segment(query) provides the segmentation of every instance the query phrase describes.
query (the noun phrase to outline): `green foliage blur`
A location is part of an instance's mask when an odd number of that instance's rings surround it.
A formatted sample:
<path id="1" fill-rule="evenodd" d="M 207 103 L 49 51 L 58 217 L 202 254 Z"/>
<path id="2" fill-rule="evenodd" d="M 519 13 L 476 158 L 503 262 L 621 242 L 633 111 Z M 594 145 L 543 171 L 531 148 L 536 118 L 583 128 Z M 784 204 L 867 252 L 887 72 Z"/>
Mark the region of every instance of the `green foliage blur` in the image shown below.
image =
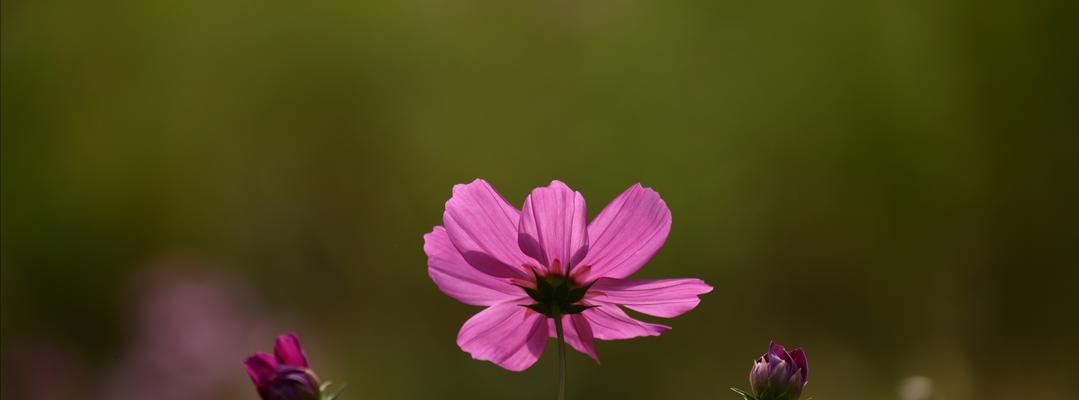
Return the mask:
<path id="1" fill-rule="evenodd" d="M 661 337 L 598 343 L 601 365 L 576 352 L 568 359 L 570 399 L 734 399 L 729 387 L 746 387 L 749 368 L 771 340 L 807 350 L 811 372 L 806 394 L 817 399 L 900 399 L 900 383 L 912 375 L 931 379 L 934 399 L 1065 399 L 1074 394 L 1079 277 L 1079 147 L 1076 1 L 632 1 L 258 1 L 2 0 L 0 101 L 0 239 L 0 349 L 6 357 L 27 340 L 53 342 L 90 370 L 105 370 L 133 346 L 130 315 L 139 271 L 163 259 L 197 259 L 200 270 L 228 273 L 249 283 L 265 308 L 285 316 L 270 332 L 298 331 L 320 377 L 349 384 L 340 399 L 550 399 L 555 395 L 557 360 L 553 345 L 533 368 L 517 374 L 471 358 L 454 344 L 459 326 L 477 310 L 441 294 L 427 276 L 421 236 L 438 224 L 452 185 L 483 177 L 518 207 L 530 189 L 558 178 L 586 195 L 590 217 L 625 188 L 638 181 L 659 191 L 673 211 L 674 227 L 665 247 L 637 277 L 701 277 L 717 288 L 694 311 L 672 320 L 642 318 L 675 327 Z M 4 399 L 17 400 L 21 366 L 4 363 Z M 84 376 L 79 398 L 110 398 L 101 377 Z M 254 399 L 239 358 L 232 379 L 244 390 L 218 397 Z M 274 336 L 265 336 L 241 351 L 269 350 Z"/>

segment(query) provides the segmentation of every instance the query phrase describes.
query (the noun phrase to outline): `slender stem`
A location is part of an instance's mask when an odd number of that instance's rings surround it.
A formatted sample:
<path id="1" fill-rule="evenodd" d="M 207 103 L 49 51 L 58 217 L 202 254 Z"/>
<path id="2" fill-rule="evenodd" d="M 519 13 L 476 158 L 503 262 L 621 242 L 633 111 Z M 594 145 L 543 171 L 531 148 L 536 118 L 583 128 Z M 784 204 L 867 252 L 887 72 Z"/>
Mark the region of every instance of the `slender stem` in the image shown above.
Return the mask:
<path id="1" fill-rule="evenodd" d="M 565 400 L 565 390 L 566 380 L 565 375 L 566 367 L 565 344 L 561 314 L 556 313 L 555 322 L 559 353 L 559 383 L 558 400 Z"/>

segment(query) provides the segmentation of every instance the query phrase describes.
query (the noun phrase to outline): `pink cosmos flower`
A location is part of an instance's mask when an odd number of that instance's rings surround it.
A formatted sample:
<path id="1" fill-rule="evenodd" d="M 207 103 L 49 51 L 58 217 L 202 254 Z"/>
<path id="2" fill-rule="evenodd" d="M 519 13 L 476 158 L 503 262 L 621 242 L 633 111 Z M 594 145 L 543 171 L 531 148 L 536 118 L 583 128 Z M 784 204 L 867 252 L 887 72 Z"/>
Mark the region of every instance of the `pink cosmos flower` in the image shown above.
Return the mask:
<path id="1" fill-rule="evenodd" d="M 321 398 L 321 392 L 319 380 L 310 369 L 305 355 L 295 334 L 279 335 L 275 344 L 274 355 L 258 352 L 248 358 L 244 364 L 262 400 L 317 400 Z"/>
<path id="2" fill-rule="evenodd" d="M 273 333 L 272 327 L 285 324 L 288 316 L 267 311 L 246 280 L 223 271 L 229 268 L 180 255 L 162 258 L 142 266 L 131 280 L 131 297 L 128 302 L 128 347 L 102 374 L 101 395 L 87 394 L 67 398 L 126 400 L 248 399 L 249 386 L 236 379 L 235 360 L 245 358 L 247 344 Z"/>
<path id="3" fill-rule="evenodd" d="M 490 361 L 510 371 L 521 371 L 533 365 L 545 349 L 549 337 L 556 337 L 554 317 L 565 327 L 565 339 L 573 348 L 598 360 L 593 340 L 615 340 L 658 335 L 671 327 L 636 320 L 628 316 L 619 306 L 658 317 L 676 317 L 696 307 L 700 295 L 713 289 L 700 279 L 627 280 L 663 246 L 671 227 L 671 213 L 657 192 L 636 183 L 616 198 L 587 225 L 584 197 L 559 181 L 533 190 L 520 210 L 510 204 L 482 178 L 469 183 L 456 185 L 443 213 L 443 224 L 424 236 L 429 276 L 445 294 L 467 304 L 488 307 L 465 322 L 459 332 L 456 344 L 475 359 Z"/>

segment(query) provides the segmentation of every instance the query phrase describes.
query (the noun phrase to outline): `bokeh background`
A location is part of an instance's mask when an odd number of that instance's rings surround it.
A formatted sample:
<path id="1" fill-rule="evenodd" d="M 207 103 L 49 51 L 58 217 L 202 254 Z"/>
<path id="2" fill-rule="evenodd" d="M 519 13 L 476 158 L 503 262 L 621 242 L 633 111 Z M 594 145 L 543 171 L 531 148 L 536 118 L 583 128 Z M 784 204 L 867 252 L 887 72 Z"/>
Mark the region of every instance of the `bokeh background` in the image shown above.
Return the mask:
<path id="1" fill-rule="evenodd" d="M 807 349 L 812 369 L 808 393 L 819 399 L 915 399 L 931 385 L 931 399 L 1067 399 L 1075 395 L 1079 261 L 1076 3 L 1072 1 L 567 1 L 143 1 L 3 0 L 2 5 L 0 304 L 3 399 L 255 399 L 241 361 L 250 352 L 269 349 L 278 332 L 298 331 L 320 376 L 349 384 L 342 399 L 549 399 L 555 395 L 556 357 L 552 350 L 532 369 L 515 374 L 472 359 L 453 343 L 461 323 L 478 310 L 442 295 L 427 277 L 421 236 L 438 224 L 452 185 L 483 176 L 518 206 L 530 189 L 559 178 L 585 194 L 592 215 L 627 186 L 639 181 L 660 191 L 673 211 L 675 224 L 666 246 L 638 277 L 702 277 L 717 288 L 694 311 L 668 322 L 675 329 L 658 338 L 599 343 L 601 366 L 574 352 L 569 358 L 571 398 L 672 399 L 734 399 L 727 387 L 745 385 L 749 366 L 771 339 Z"/>

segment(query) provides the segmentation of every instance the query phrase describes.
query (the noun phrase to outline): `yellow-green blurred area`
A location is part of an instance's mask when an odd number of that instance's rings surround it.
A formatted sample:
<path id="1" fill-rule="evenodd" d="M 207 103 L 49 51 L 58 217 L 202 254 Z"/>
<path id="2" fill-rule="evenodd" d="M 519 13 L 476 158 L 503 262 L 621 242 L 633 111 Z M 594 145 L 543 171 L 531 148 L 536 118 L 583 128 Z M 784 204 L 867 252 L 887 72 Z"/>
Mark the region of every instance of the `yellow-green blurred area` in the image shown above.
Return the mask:
<path id="1" fill-rule="evenodd" d="M 1072 1 L 510 1 L 136 1 L 4 0 L 0 9 L 2 166 L 1 323 L 4 399 L 255 399 L 242 357 L 272 347 L 274 334 L 296 331 L 321 378 L 349 384 L 341 399 L 551 399 L 556 393 L 557 355 L 552 344 L 536 366 L 517 374 L 471 358 L 454 344 L 459 327 L 477 309 L 446 297 L 428 278 L 421 236 L 440 222 L 452 185 L 484 177 L 518 207 L 530 189 L 558 178 L 585 194 L 591 217 L 625 188 L 638 181 L 659 191 L 673 212 L 675 225 L 665 247 L 636 277 L 701 277 L 717 288 L 693 311 L 676 319 L 640 318 L 674 326 L 660 337 L 598 343 L 601 365 L 576 352 L 568 358 L 570 399 L 735 399 L 728 387 L 746 387 L 749 367 L 771 340 L 807 350 L 811 372 L 806 393 L 816 399 L 923 399 L 909 383 L 931 384 L 930 399 L 1067 399 L 1074 396 L 1079 367 L 1074 339 L 1079 286 L 1079 147 L 1076 2 Z"/>

